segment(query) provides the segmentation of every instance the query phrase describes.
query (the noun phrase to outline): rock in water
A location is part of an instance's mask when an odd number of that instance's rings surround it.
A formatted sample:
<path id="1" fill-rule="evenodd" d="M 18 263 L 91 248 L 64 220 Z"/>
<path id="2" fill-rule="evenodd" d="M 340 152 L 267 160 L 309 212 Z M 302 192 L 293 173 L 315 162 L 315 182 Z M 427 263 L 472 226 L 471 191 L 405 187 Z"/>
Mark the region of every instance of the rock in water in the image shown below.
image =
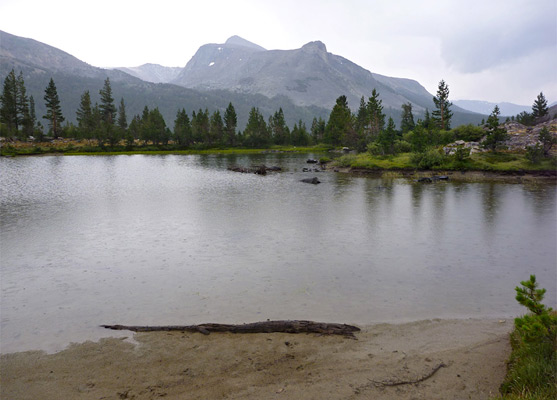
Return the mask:
<path id="1" fill-rule="evenodd" d="M 320 182 L 317 177 L 312 177 L 314 178 L 306 178 L 301 180 L 301 182 L 313 184 L 319 184 Z"/>

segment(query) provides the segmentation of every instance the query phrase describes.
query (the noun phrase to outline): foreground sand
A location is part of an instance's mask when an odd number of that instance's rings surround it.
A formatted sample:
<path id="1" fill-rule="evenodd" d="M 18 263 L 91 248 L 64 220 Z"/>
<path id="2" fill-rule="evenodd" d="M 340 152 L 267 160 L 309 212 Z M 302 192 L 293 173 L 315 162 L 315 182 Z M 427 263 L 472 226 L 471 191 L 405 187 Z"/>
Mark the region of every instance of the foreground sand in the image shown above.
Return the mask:
<path id="1" fill-rule="evenodd" d="M 113 338 L 73 345 L 60 353 L 26 352 L 1 355 L 0 399 L 305 399 L 485 399 L 496 394 L 505 373 L 505 362 L 510 352 L 508 335 L 512 328 L 512 321 L 486 320 L 429 320 L 400 325 L 382 324 L 365 327 L 354 340 L 336 336 L 321 336 L 301 334 L 212 334 L 207 336 L 197 333 L 154 333 L 130 334 L 133 342 Z M 390 387 L 383 384 L 421 380 L 419 383 L 406 383 Z"/>

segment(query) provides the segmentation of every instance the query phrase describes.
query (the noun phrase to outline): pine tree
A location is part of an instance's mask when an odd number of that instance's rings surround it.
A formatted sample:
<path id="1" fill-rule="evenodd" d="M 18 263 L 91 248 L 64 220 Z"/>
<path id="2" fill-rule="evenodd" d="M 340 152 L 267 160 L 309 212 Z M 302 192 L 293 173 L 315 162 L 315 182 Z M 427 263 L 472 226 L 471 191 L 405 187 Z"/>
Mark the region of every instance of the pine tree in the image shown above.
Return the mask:
<path id="1" fill-rule="evenodd" d="M 532 107 L 532 116 L 534 119 L 542 117 L 548 114 L 548 109 L 547 102 L 544 95 L 543 96 L 543 92 L 540 92 L 540 93 L 537 97 Z"/>
<path id="2" fill-rule="evenodd" d="M 47 111 L 43 118 L 43 119 L 47 119 L 50 131 L 55 138 L 62 130 L 62 124 L 65 120 L 62 114 L 59 97 L 58 96 L 56 87 L 53 79 L 51 78 L 47 87 L 45 90 L 45 94 L 44 98 Z"/>
<path id="3" fill-rule="evenodd" d="M 414 119 L 412 111 L 412 105 L 409 101 L 408 103 L 402 104 L 401 130 L 403 134 L 404 134 L 414 129 L 415 125 Z"/>
<path id="4" fill-rule="evenodd" d="M 325 142 L 334 146 L 338 146 L 342 144 L 346 136 L 347 132 L 349 132 L 353 129 L 352 122 L 352 115 L 348 105 L 346 96 L 343 95 L 336 99 L 336 103 L 331 112 L 325 130 Z"/>
<path id="5" fill-rule="evenodd" d="M 385 121 L 385 115 L 383 112 L 382 100 L 379 99 L 379 94 L 374 88 L 371 97 L 369 97 L 367 105 L 367 110 L 369 121 L 369 125 L 368 131 L 366 135 L 366 141 L 368 142 L 377 139 L 380 133 L 384 129 Z"/>
<path id="6" fill-rule="evenodd" d="M 80 105 L 76 113 L 76 117 L 78 124 L 78 126 L 81 131 L 82 136 L 86 138 L 91 138 L 93 131 L 95 128 L 95 123 L 93 119 L 93 111 L 92 111 L 90 95 L 89 91 L 85 91 L 81 97 Z"/>
<path id="7" fill-rule="evenodd" d="M 166 126 L 164 119 L 158 108 L 156 108 L 148 112 L 147 123 L 144 122 L 144 127 L 147 140 L 151 140 L 154 145 L 159 145 L 161 142 L 164 143 L 168 141 L 167 137 Z"/>
<path id="8" fill-rule="evenodd" d="M 229 146 L 236 146 L 236 136 L 237 120 L 237 116 L 234 107 L 231 102 L 230 102 L 225 112 L 224 117 L 224 128 L 226 139 L 226 144 Z"/>
<path id="9" fill-rule="evenodd" d="M 174 137 L 177 143 L 181 146 L 189 146 L 193 143 L 192 132 L 190 120 L 184 108 L 177 112 L 176 118 L 174 122 Z"/>
<path id="10" fill-rule="evenodd" d="M 29 107 L 29 100 L 27 96 L 22 72 L 16 77 L 14 69 L 12 69 L 5 79 L 1 98 L 0 98 L 2 105 L 0 109 L 0 121 L 7 125 L 8 131 L 15 135 L 21 135 L 27 137 L 33 133 L 33 127 L 30 122 Z M 23 128 L 21 132 L 19 128 Z"/>
<path id="11" fill-rule="evenodd" d="M 379 135 L 378 141 L 383 151 L 383 154 L 394 154 L 394 145 L 397 133 L 396 130 L 396 126 L 394 120 L 390 116 L 387 125 L 386 129 L 381 131 Z"/>
<path id="12" fill-rule="evenodd" d="M 26 90 L 25 86 L 22 72 L 20 70 L 17 80 L 17 112 L 20 126 L 24 127 L 23 128 L 23 133 L 25 137 L 31 135 L 34 127 L 30 126 L 29 105 L 29 100 L 26 94 Z"/>
<path id="13" fill-rule="evenodd" d="M 1 100 L 0 117 L 0 121 L 6 125 L 9 132 L 14 133 L 18 132 L 17 100 L 17 79 L 13 68 L 4 80 L 3 90 Z"/>
<path id="14" fill-rule="evenodd" d="M 444 130 L 450 130 L 450 125 L 451 119 L 453 114 L 450 108 L 452 104 L 449 100 L 449 89 L 444 80 L 441 80 L 438 86 L 437 96 L 432 98 L 436 108 L 432 113 L 432 121 L 435 127 Z"/>
<path id="15" fill-rule="evenodd" d="M 206 143 L 209 133 L 210 124 L 209 117 L 209 113 L 207 109 L 204 110 L 200 109 L 197 113 L 193 112 L 192 117 L 192 130 L 194 142 L 199 143 Z"/>
<path id="16" fill-rule="evenodd" d="M 298 124 L 295 124 L 292 130 L 291 135 L 291 141 L 294 146 L 307 146 L 309 143 L 309 135 L 305 123 L 301 120 L 299 120 Z"/>
<path id="17" fill-rule="evenodd" d="M 356 116 L 355 121 L 355 125 L 354 127 L 360 137 L 364 137 L 364 133 L 367 125 L 369 121 L 367 106 L 363 95 L 360 100 L 360 104 Z"/>
<path id="18" fill-rule="evenodd" d="M 268 126 L 273 140 L 274 144 L 279 145 L 285 145 L 290 143 L 290 130 L 286 124 L 284 114 L 281 107 L 274 115 L 269 118 L 269 122 Z"/>
<path id="19" fill-rule="evenodd" d="M 37 122 L 35 106 L 35 102 L 33 96 L 30 96 L 29 101 L 29 125 L 32 129 L 32 135 L 35 135 L 37 131 L 37 126 L 36 128 Z"/>
<path id="20" fill-rule="evenodd" d="M 112 96 L 112 91 L 110 81 L 108 77 L 107 77 L 104 83 L 103 89 L 99 91 L 101 98 L 100 110 L 102 115 L 102 119 L 105 123 L 109 125 L 114 125 L 115 121 L 116 108 L 114 104 L 114 100 Z"/>
<path id="21" fill-rule="evenodd" d="M 121 100 L 118 110 L 118 126 L 122 131 L 126 130 L 128 126 L 126 112 L 124 99 L 122 97 Z"/>
<path id="22" fill-rule="evenodd" d="M 136 114 L 132 119 L 127 130 L 126 136 L 125 137 L 127 147 L 131 147 L 136 139 L 140 139 L 142 134 L 142 122 L 140 116 Z"/>
<path id="23" fill-rule="evenodd" d="M 270 136 L 267 125 L 263 116 L 260 112 L 258 108 L 252 107 L 249 114 L 248 122 L 244 131 L 244 143 L 249 147 L 267 147 L 270 143 Z"/>
<path id="24" fill-rule="evenodd" d="M 209 134 L 209 138 L 208 142 L 210 145 L 219 144 L 219 145 L 223 142 L 224 130 L 224 124 L 219 110 L 215 110 L 211 116 L 210 121 Z"/>
<path id="25" fill-rule="evenodd" d="M 488 118 L 486 122 L 487 135 L 483 143 L 483 146 L 495 152 L 509 137 L 505 128 L 501 127 L 499 123 L 499 119 L 500 111 L 498 106 L 496 105 L 494 109 Z"/>
<path id="26" fill-rule="evenodd" d="M 311 137 L 314 144 L 317 144 L 323 142 L 326 124 L 324 120 L 320 117 L 318 119 L 314 117 L 312 122 L 311 131 Z"/>

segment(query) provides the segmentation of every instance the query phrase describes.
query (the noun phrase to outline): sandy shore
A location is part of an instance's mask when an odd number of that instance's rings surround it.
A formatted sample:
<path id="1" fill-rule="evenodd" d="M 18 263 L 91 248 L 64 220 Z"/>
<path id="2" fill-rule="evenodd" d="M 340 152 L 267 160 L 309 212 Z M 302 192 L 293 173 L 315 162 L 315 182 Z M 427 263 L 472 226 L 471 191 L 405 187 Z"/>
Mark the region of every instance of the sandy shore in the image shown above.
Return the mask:
<path id="1" fill-rule="evenodd" d="M 1 355 L 0 399 L 314 399 L 485 399 L 498 393 L 498 388 L 505 374 L 505 362 L 510 353 L 508 335 L 514 324 L 509 320 L 429 320 L 404 324 L 381 324 L 364 327 L 355 340 L 334 336 L 319 336 L 311 334 L 244 334 L 214 333 L 208 336 L 197 333 L 166 332 L 131 334 L 127 340 L 113 338 L 73 345 L 63 351 L 53 354 L 36 351 Z"/>

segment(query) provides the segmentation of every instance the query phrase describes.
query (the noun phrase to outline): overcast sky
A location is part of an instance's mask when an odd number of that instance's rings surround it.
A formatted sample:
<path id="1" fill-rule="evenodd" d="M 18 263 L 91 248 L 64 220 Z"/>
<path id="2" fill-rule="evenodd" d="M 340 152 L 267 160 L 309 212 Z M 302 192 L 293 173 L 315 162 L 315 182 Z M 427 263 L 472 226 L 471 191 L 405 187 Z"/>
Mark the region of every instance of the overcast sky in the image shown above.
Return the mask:
<path id="1" fill-rule="evenodd" d="M 310 41 L 319 40 L 325 43 L 329 52 L 342 56 L 373 72 L 389 76 L 415 79 L 434 95 L 441 78 L 449 85 L 451 99 L 470 99 L 531 105 L 538 93 L 543 92 L 550 103 L 557 100 L 557 0 L 420 0 L 197 0 L 193 1 L 147 0 L 0 0 L 0 29 L 12 34 L 35 39 L 63 50 L 92 65 L 101 67 L 136 66 L 149 62 L 170 66 L 184 66 L 201 45 L 208 43 L 224 43 L 229 36 L 238 35 L 268 49 L 296 49 Z"/>

